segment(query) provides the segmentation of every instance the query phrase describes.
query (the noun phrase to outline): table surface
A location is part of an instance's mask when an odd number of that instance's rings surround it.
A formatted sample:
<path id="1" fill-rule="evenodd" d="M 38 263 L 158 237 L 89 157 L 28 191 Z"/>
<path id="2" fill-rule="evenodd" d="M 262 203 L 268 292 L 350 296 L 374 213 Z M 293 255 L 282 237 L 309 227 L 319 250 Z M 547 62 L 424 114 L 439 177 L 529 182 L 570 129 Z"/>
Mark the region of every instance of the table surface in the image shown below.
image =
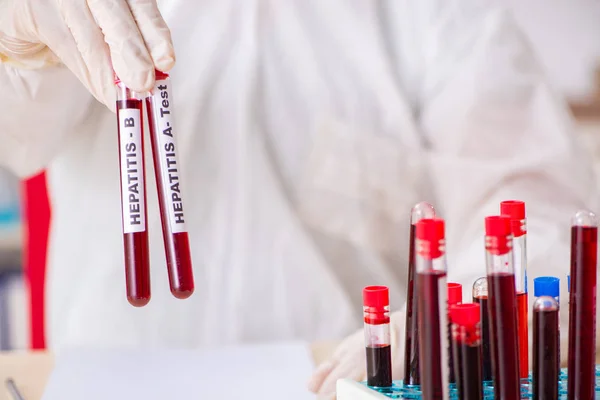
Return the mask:
<path id="1" fill-rule="evenodd" d="M 0 400 L 13 400 L 10 395 L 6 387 L 5 382 L 8 377 L 12 378 L 23 396 L 25 400 L 40 400 L 42 396 L 49 377 L 54 365 L 54 358 L 53 354 L 49 352 L 40 351 L 38 352 L 0 352 Z M 336 343 L 332 342 L 312 343 L 311 348 L 315 364 L 318 364 L 331 355 Z"/>

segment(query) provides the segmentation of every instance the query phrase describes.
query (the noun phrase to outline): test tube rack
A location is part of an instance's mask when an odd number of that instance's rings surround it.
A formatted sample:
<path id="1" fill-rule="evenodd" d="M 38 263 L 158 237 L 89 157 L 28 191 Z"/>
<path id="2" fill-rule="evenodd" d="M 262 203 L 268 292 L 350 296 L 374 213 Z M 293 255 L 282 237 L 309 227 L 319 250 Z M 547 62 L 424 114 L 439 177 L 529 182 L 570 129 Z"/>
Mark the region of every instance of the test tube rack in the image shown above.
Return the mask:
<path id="1" fill-rule="evenodd" d="M 392 387 L 388 388 L 373 388 L 366 385 L 366 382 L 358 382 L 348 379 L 340 379 L 337 383 L 337 400 L 376 400 L 401 399 L 419 400 L 422 398 L 419 386 L 405 386 L 402 381 L 394 381 Z M 568 377 L 566 368 L 561 370 L 560 379 L 558 383 L 559 387 L 559 400 L 567 400 L 567 381 Z M 523 379 L 521 385 L 521 399 L 533 399 L 533 386 L 531 376 L 527 379 Z M 483 387 L 483 400 L 494 400 L 493 382 L 484 382 Z M 600 366 L 596 366 L 596 394 L 595 399 L 600 399 Z M 458 399 L 458 395 L 456 387 L 452 384 L 450 387 L 450 399 Z"/>

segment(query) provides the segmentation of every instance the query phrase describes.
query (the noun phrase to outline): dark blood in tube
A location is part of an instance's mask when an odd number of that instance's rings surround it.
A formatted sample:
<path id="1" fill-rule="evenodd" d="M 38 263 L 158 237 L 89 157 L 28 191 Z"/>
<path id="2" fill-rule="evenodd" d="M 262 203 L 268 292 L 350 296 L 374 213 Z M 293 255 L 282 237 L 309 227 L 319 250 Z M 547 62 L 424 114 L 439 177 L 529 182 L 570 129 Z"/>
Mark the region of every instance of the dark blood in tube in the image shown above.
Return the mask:
<path id="1" fill-rule="evenodd" d="M 489 317 L 488 300 L 488 290 L 487 277 L 481 277 L 473 284 L 473 302 L 480 304 L 481 326 L 481 343 L 482 380 L 487 381 L 492 381 L 492 363 L 491 348 L 492 344 L 491 340 L 490 327 L 491 322 Z"/>
<path id="2" fill-rule="evenodd" d="M 417 261 L 416 270 L 418 309 L 421 389 L 423 400 L 449 399 L 449 368 L 448 352 L 449 348 L 448 313 L 446 275 L 447 271 L 445 259 L 445 235 L 444 220 L 436 218 L 437 219 L 423 219 L 417 223 Z"/>
<path id="3" fill-rule="evenodd" d="M 546 296 L 542 296 L 535 300 L 533 308 L 533 400 L 554 400 L 559 398 L 558 381 L 559 383 L 559 347 L 560 343 L 559 334 L 559 305 L 553 297 Z"/>
<path id="4" fill-rule="evenodd" d="M 151 298 L 147 222 L 145 173 L 142 106 L 142 101 L 132 92 L 126 88 L 118 80 L 116 81 L 118 98 L 116 106 L 117 110 L 122 210 L 127 299 L 133 306 L 140 307 L 146 305 Z"/>
<path id="5" fill-rule="evenodd" d="M 569 327 L 568 378 L 568 399 L 593 399 L 595 395 L 595 368 L 596 344 L 595 339 L 596 319 L 597 245 L 597 235 L 598 225 L 596 216 L 590 212 L 580 211 L 573 216 L 571 236 L 570 302 Z"/>
<path id="6" fill-rule="evenodd" d="M 383 286 L 369 286 L 364 288 L 363 293 L 363 303 L 364 323 L 365 343 L 366 353 L 367 385 L 374 387 L 392 387 L 391 347 L 389 309 L 389 291 L 387 287 Z"/>
<path id="7" fill-rule="evenodd" d="M 454 360 L 454 367 L 456 375 L 459 399 L 464 400 L 480 400 L 483 396 L 483 390 L 481 370 L 481 352 L 480 329 L 480 305 L 476 303 L 472 304 L 463 304 L 454 306 L 450 311 L 450 316 L 452 328 L 452 344 Z"/>
<path id="8" fill-rule="evenodd" d="M 194 281 L 188 233 L 185 221 L 181 179 L 181 169 L 178 155 L 179 149 L 176 137 L 173 114 L 173 103 L 170 78 L 167 74 L 157 71 L 155 88 L 146 99 L 146 103 L 157 186 L 168 273 L 171 292 L 176 298 L 183 299 L 190 297 L 194 291 Z"/>
<path id="9" fill-rule="evenodd" d="M 487 279 L 489 292 L 488 303 L 491 325 L 491 331 L 494 386 L 494 398 L 498 400 L 514 400 L 520 398 L 520 382 L 519 367 L 517 313 L 515 279 L 513 267 L 512 240 L 510 218 L 502 216 L 493 216 L 485 218 L 486 234 L 486 249 Z"/>
<path id="10" fill-rule="evenodd" d="M 416 231 L 416 223 L 422 219 L 435 217 L 435 209 L 430 203 L 422 202 L 415 205 L 411 211 L 411 221 L 409 245 L 408 276 L 407 307 L 405 329 L 404 379 L 403 381 L 404 385 L 419 385 L 420 383 L 418 316 L 415 286 L 415 271 L 416 255 L 415 251 Z"/>

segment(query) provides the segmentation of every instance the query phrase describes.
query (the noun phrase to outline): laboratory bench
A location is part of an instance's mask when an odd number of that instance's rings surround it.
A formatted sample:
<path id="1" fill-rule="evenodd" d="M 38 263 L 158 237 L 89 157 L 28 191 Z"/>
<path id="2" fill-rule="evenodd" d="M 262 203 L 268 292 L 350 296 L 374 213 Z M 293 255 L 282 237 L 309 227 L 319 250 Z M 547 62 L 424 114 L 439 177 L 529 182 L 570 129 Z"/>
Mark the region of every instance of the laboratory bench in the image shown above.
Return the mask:
<path id="1" fill-rule="evenodd" d="M 5 382 L 8 377 L 14 380 L 25 400 L 40 400 L 42 396 L 49 377 L 54 365 L 54 357 L 52 353 L 43 351 L 35 351 L 31 352 L 0 352 L 0 400 L 13 400 L 6 388 Z M 332 353 L 337 343 L 333 342 L 321 342 L 310 345 L 314 361 L 316 365 L 328 358 Z"/>

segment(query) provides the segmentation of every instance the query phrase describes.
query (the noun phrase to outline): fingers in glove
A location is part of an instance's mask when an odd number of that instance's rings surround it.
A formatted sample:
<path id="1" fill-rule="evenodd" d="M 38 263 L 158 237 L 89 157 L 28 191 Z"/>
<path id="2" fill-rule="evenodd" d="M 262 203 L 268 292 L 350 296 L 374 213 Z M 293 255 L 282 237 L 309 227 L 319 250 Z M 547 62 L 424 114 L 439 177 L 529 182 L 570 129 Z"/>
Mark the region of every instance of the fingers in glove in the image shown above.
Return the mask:
<path id="1" fill-rule="evenodd" d="M 110 53 L 108 46 L 105 41 L 103 33 L 96 23 L 93 16 L 86 3 L 82 1 L 80 6 L 60 7 L 63 19 L 69 29 L 76 44 L 78 51 L 85 65 L 80 73 L 92 89 L 93 92 L 98 94 L 102 101 L 110 108 L 114 107 L 115 99 L 115 93 L 114 76 Z"/>
<path id="2" fill-rule="evenodd" d="M 314 393 L 318 393 L 324 381 L 334 368 L 335 364 L 329 361 L 320 364 L 313 373 L 308 383 L 308 389 Z"/>
<path id="3" fill-rule="evenodd" d="M 85 9 L 67 17 L 71 22 L 73 18 L 81 18 L 79 24 L 88 26 L 75 31 L 78 38 L 74 36 L 65 19 L 66 15 L 60 15 L 60 11 L 49 2 L 44 2 L 39 5 L 46 8 L 38 10 L 46 15 L 48 21 L 57 21 L 52 26 L 45 26 L 38 33 L 41 39 L 48 47 L 62 62 L 65 66 L 71 70 L 96 99 L 103 103 L 112 110 L 115 106 L 115 94 L 114 81 L 109 57 L 102 49 L 106 46 L 101 33 L 90 14 L 85 14 Z M 57 14 L 55 17 L 51 17 L 52 13 Z"/>
<path id="4" fill-rule="evenodd" d="M 158 8 L 156 0 L 128 0 L 130 9 L 149 51 L 155 66 L 159 70 L 165 72 L 169 71 L 175 65 L 175 54 L 171 37 L 171 33 Z"/>
<path id="5" fill-rule="evenodd" d="M 155 67 L 144 40 L 126 0 L 87 0 L 89 8 L 101 28 L 109 48 L 113 67 L 115 72 L 127 87 L 138 92 L 145 92 L 151 90 L 155 77 L 154 73 Z"/>

